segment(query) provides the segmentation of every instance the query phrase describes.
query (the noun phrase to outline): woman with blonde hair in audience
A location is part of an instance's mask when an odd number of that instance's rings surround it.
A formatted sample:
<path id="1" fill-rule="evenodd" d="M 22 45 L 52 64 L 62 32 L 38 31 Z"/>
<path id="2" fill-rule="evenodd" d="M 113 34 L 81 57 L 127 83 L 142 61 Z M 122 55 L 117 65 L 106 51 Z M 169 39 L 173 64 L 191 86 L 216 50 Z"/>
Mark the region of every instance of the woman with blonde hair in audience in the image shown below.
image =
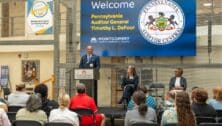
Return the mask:
<path id="1" fill-rule="evenodd" d="M 146 95 L 141 91 L 139 91 L 141 90 L 134 92 L 133 96 L 133 100 L 135 103 L 135 108 L 134 106 L 133 110 L 128 110 L 126 114 L 125 121 L 124 125 L 127 126 L 129 126 L 135 123 L 139 122 L 152 123 L 156 123 L 157 121 L 156 113 L 154 109 L 150 107 L 146 107 L 148 106 L 145 104 L 146 99 Z"/>
<path id="2" fill-rule="evenodd" d="M 195 118 L 193 113 L 191 109 L 190 99 L 188 93 L 183 91 L 181 92 L 174 92 L 176 93 L 175 98 L 175 107 L 169 108 L 169 109 L 164 111 L 163 116 L 162 114 L 161 126 L 164 126 L 165 124 L 172 123 L 177 123 L 177 126 L 195 126 L 196 124 Z"/>
<path id="3" fill-rule="evenodd" d="M 62 93 L 59 96 L 58 100 L 59 106 L 59 108 L 58 109 L 54 109 L 50 112 L 49 121 L 50 122 L 60 122 L 69 123 L 73 125 L 74 126 L 79 126 L 79 122 L 78 115 L 74 112 L 73 112 L 68 109 L 70 102 L 70 96 L 68 94 Z"/>
<path id="4" fill-rule="evenodd" d="M 210 105 L 216 110 L 222 110 L 222 87 L 216 87 L 214 88 L 213 89 L 213 99 L 209 100 L 208 103 Z"/>
<path id="5" fill-rule="evenodd" d="M 47 117 L 46 113 L 42 110 L 41 109 L 42 104 L 41 101 L 40 94 L 36 94 L 34 95 L 35 94 L 31 95 L 30 96 L 27 102 L 26 103 L 26 107 L 19 110 L 16 115 L 16 120 L 31 120 L 40 122 L 42 125 L 43 126 L 47 121 Z"/>

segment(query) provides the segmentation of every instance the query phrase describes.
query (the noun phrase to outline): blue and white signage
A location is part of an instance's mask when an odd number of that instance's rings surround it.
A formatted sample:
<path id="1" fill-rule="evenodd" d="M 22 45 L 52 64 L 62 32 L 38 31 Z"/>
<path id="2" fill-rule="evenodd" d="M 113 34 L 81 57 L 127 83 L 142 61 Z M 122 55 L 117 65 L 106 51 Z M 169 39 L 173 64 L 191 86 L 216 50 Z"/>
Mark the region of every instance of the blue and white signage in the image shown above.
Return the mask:
<path id="1" fill-rule="evenodd" d="M 4 87 L 7 86 L 9 79 L 8 81 L 9 77 L 9 67 L 7 66 L 1 66 L 1 70 L 0 81 L 0 85 Z"/>
<path id="2" fill-rule="evenodd" d="M 53 0 L 27 0 L 27 7 L 26 11 L 27 11 L 26 17 L 27 25 L 27 33 L 33 33 L 37 35 L 44 34 L 52 34 L 53 30 L 52 28 L 53 26 L 53 16 L 52 11 L 53 13 Z"/>
<path id="3" fill-rule="evenodd" d="M 94 51 L 97 55 L 104 56 L 196 56 L 196 0 L 190 0 L 189 3 L 184 0 L 90 0 L 81 0 L 81 55 L 85 54 L 85 49 L 87 45 L 94 45 Z"/>

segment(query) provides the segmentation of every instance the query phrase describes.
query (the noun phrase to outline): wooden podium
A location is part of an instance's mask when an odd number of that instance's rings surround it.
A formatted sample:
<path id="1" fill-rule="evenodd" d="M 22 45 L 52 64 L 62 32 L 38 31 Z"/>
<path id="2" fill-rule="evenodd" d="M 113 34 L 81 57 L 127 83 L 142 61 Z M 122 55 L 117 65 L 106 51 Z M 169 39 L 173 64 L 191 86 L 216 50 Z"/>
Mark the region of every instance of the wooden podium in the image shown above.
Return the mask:
<path id="1" fill-rule="evenodd" d="M 99 73 L 99 70 L 97 69 L 81 68 L 76 68 L 74 71 L 74 79 L 76 80 L 80 80 L 81 83 L 85 84 L 86 88 L 86 93 L 90 96 L 94 98 L 96 103 L 97 103 L 97 79 L 98 81 L 100 77 Z"/>

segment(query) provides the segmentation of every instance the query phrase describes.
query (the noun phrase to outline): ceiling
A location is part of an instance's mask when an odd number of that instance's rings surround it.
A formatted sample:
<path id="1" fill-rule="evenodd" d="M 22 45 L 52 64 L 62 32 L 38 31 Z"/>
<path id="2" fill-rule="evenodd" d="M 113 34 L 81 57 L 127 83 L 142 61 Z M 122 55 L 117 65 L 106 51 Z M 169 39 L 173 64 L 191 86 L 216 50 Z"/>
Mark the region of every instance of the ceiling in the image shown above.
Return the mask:
<path id="1" fill-rule="evenodd" d="M 200 26 L 207 25 L 209 20 L 212 19 L 212 24 L 215 25 L 221 25 L 222 23 L 222 0 L 197 0 L 197 25 Z M 204 4 L 208 4 L 210 6 L 204 6 Z"/>

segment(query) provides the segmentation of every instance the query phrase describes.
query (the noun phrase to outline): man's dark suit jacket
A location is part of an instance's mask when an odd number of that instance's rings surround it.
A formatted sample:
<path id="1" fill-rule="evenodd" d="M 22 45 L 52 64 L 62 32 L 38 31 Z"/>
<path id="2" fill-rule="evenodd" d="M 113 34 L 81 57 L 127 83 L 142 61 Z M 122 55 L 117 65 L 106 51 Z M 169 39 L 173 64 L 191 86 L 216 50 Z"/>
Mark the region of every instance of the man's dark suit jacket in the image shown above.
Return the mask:
<path id="1" fill-rule="evenodd" d="M 82 56 L 80 61 L 79 68 L 94 68 L 99 69 L 100 67 L 100 61 L 99 56 L 98 56 L 94 54 L 92 54 L 92 55 L 89 61 L 88 62 L 87 55 L 88 54 L 86 54 Z M 93 67 L 90 67 L 90 64 L 93 64 Z"/>
<path id="2" fill-rule="evenodd" d="M 169 90 L 172 90 L 175 86 L 176 77 L 172 77 L 170 80 L 169 85 Z M 181 87 L 185 88 L 184 89 L 185 91 L 187 87 L 187 83 L 186 78 L 182 77 L 181 76 L 180 83 Z"/>

